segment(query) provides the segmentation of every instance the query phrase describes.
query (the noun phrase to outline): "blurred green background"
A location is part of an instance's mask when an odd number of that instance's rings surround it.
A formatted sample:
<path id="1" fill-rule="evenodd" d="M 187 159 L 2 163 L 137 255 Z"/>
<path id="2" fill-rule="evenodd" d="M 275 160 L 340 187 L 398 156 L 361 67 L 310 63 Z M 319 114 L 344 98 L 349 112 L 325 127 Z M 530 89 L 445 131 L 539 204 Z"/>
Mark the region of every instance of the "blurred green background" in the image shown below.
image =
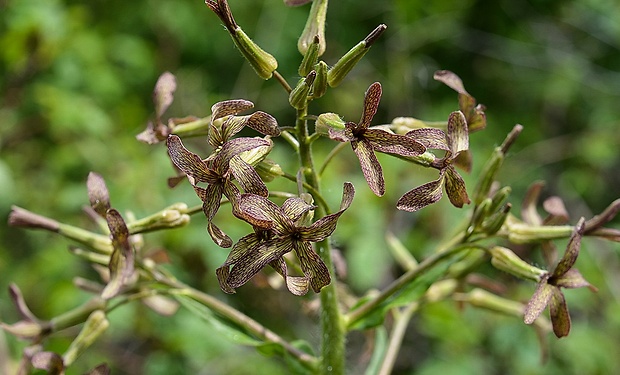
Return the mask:
<path id="1" fill-rule="evenodd" d="M 187 184 L 170 191 L 165 180 L 174 173 L 163 145 L 148 146 L 135 140 L 153 114 L 151 93 L 158 76 L 167 69 L 177 76 L 178 90 L 167 116 L 208 115 L 213 102 L 242 97 L 275 116 L 283 127 L 295 120 L 285 94 L 276 81 L 261 81 L 242 59 L 216 16 L 200 0 L 72 1 L 0 0 L 0 217 L 5 218 L 14 204 L 68 223 L 93 228 L 80 208 L 89 202 L 84 184 L 89 171 L 97 171 L 106 179 L 114 208 L 144 216 L 175 202 L 200 203 Z M 443 121 L 457 106 L 456 93 L 431 78 L 436 69 L 449 69 L 461 76 L 468 91 L 487 107 L 488 128 L 471 136 L 475 166 L 467 186 L 472 187 L 483 160 L 517 122 L 526 126 L 499 176 L 503 184 L 513 186 L 513 205 L 518 209 L 523 192 L 534 179 L 547 181 L 546 195 L 563 196 L 574 223 L 579 216 L 591 217 L 620 195 L 620 108 L 620 8 L 613 0 L 449 1 L 368 1 L 332 0 L 327 17 L 327 50 L 323 58 L 330 65 L 382 22 L 389 28 L 341 86 L 312 105 L 311 113 L 336 112 L 353 122 L 359 120 L 364 92 L 374 80 L 383 83 L 384 95 L 374 124 L 386 123 L 398 115 Z M 620 291 L 618 246 L 587 238 L 577 266 L 600 291 L 574 290 L 566 292 L 575 327 L 568 339 L 549 338 L 550 360 L 541 365 L 535 332 L 518 320 L 445 303 L 430 306 L 414 319 L 393 373 L 402 374 L 610 374 L 620 367 Z M 385 249 L 383 233 L 389 226 L 419 258 L 428 253 L 464 213 L 443 202 L 414 215 L 395 211 L 395 201 L 407 190 L 437 177 L 435 172 L 422 170 L 380 154 L 386 176 L 387 194 L 377 199 L 366 186 L 353 153 L 346 149 L 324 177 L 324 190 L 336 206 L 344 179 L 353 181 L 358 189 L 355 203 L 342 219 L 334 237 L 348 264 L 347 284 L 355 294 L 384 286 L 401 272 Z M 108 333 L 70 370 L 77 374 L 106 360 L 117 374 L 287 374 L 284 362 L 259 355 L 254 349 L 237 346 L 218 336 L 210 326 L 183 309 L 172 318 L 161 318 L 137 303 L 114 311 Z M 300 298 L 266 288 L 260 277 L 231 297 L 220 292 L 213 271 L 228 255 L 212 243 L 204 229 L 205 218 L 197 215 L 186 228 L 146 236 L 146 249 L 167 248 L 172 259 L 171 269 L 183 280 L 225 300 L 290 340 L 298 337 L 317 344 L 320 336 L 312 310 L 314 295 Z M 93 269 L 67 252 L 68 241 L 46 233 L 31 232 L 0 225 L 0 320 L 14 323 L 18 318 L 5 292 L 10 281 L 19 284 L 33 312 L 47 320 L 88 298 L 71 285 L 73 276 L 97 278 Z M 280 0 L 250 1 L 229 0 L 236 20 L 250 36 L 279 60 L 279 71 L 291 84 L 296 82 L 300 55 L 295 47 L 310 5 L 288 9 Z M 363 335 L 355 333 L 350 336 L 350 373 L 360 373 L 368 359 Z M 534 287 L 488 269 L 487 274 L 511 286 L 508 296 L 526 302 Z M 24 344 L 0 333 L 1 354 L 12 358 L 0 366 L 0 372 L 10 369 Z M 297 172 L 290 148 L 281 141 L 272 155 L 290 174 Z M 250 228 L 236 226 L 224 209 L 217 223 L 235 239 L 245 234 Z M 77 331 L 72 330 L 51 340 L 49 349 L 63 351 Z M 200 138 L 187 143 L 192 150 L 206 155 L 206 142 Z M 317 148 L 319 162 L 334 143 L 322 140 Z M 290 182 L 274 182 L 269 188 L 296 189 Z"/>

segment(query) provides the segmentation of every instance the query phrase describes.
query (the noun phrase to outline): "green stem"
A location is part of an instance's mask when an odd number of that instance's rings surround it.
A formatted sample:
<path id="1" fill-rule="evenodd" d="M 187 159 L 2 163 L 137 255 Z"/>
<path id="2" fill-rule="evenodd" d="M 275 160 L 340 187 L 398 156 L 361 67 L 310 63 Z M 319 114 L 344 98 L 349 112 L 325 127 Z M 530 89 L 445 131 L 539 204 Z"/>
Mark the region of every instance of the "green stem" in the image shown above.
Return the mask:
<path id="1" fill-rule="evenodd" d="M 321 324 L 321 352 L 322 356 L 321 369 L 322 374 L 345 374 L 345 337 L 346 333 L 343 321 L 343 317 L 338 305 L 336 281 L 334 276 L 330 285 L 323 288 L 320 294 L 321 304 L 320 320 Z M 313 162 L 311 144 L 308 133 L 307 114 L 307 106 L 297 111 L 296 130 L 299 143 L 299 155 L 303 173 L 306 181 L 314 190 L 317 194 L 317 198 L 321 196 L 319 178 Z M 330 274 L 335 275 L 329 240 L 327 239 L 317 244 L 317 252 L 329 270 Z M 318 218 L 324 216 L 327 211 L 321 204 L 315 212 Z"/>
<path id="2" fill-rule="evenodd" d="M 419 303 L 414 302 L 400 310 L 396 310 L 395 323 L 392 329 L 387 351 L 381 365 L 378 375 L 388 375 L 392 373 L 392 370 L 398 354 L 400 350 L 405 333 L 411 319 L 416 311 L 418 311 Z"/>

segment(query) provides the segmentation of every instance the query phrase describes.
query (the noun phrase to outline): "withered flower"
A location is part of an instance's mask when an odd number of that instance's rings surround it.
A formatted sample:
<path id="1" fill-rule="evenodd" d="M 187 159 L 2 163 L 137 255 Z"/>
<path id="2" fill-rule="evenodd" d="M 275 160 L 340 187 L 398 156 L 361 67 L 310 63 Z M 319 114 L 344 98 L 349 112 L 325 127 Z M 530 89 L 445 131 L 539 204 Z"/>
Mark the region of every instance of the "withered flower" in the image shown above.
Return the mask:
<path id="1" fill-rule="evenodd" d="M 164 72 L 157 80 L 153 93 L 153 100 L 155 107 L 155 119 L 147 124 L 147 128 L 141 133 L 136 136 L 139 141 L 150 144 L 154 144 L 165 140 L 171 131 L 170 126 L 164 123 L 162 119 L 163 115 L 172 103 L 174 99 L 174 93 L 177 87 L 175 76 L 169 72 Z"/>
<path id="2" fill-rule="evenodd" d="M 458 93 L 459 109 L 465 116 L 468 127 L 469 133 L 482 130 L 486 127 L 486 116 L 484 112 L 487 108 L 481 104 L 476 104 L 476 99 L 465 90 L 462 80 L 453 72 L 446 70 L 441 70 L 434 73 L 434 79 L 443 83 L 454 90 Z"/>
<path id="3" fill-rule="evenodd" d="M 329 135 L 331 139 L 342 142 L 350 142 L 353 150 L 359 159 L 363 174 L 371 190 L 378 196 L 382 196 L 385 192 L 385 186 L 382 168 L 374 152 L 377 151 L 385 153 L 406 156 L 416 156 L 425 152 L 426 148 L 412 137 L 395 134 L 379 128 L 369 128 L 371 122 L 377 111 L 382 92 L 381 83 L 375 82 L 368 89 L 365 94 L 363 113 L 359 123 L 347 122 L 343 130 L 329 128 Z"/>
<path id="4" fill-rule="evenodd" d="M 550 272 L 543 276 L 530 300 L 527 305 L 524 314 L 524 322 L 531 325 L 540 315 L 547 305 L 549 305 L 551 321 L 555 335 L 559 338 L 566 336 L 569 334 L 571 324 L 570 317 L 564 294 L 562 293 L 561 288 L 572 288 L 587 287 L 594 291 L 597 289 L 585 280 L 578 270 L 573 267 L 577 259 L 580 249 L 581 241 L 585 228 L 585 219 L 582 217 L 576 225 L 564 255 L 560 260 L 552 272 Z"/>
<path id="5" fill-rule="evenodd" d="M 296 295 L 305 295 L 310 287 L 317 293 L 331 281 L 329 271 L 319 256 L 313 249 L 311 243 L 321 241 L 330 236 L 336 228 L 338 218 L 350 206 L 355 193 L 353 185 L 347 182 L 343 188 L 343 195 L 339 211 L 325 216 L 308 226 L 303 223 L 305 214 L 315 208 L 299 198 L 288 198 L 281 207 L 263 197 L 253 194 L 242 194 L 238 199 L 238 207 L 242 217 L 255 227 L 255 232 L 244 237 L 234 246 L 226 261 L 216 271 L 222 290 L 228 293 L 234 293 L 234 289 L 243 285 L 267 265 L 270 265 L 283 276 L 289 290 Z M 295 252 L 304 276 L 288 276 L 283 256 L 291 251 Z"/>
<path id="6" fill-rule="evenodd" d="M 207 229 L 215 243 L 222 247 L 232 247 L 232 241 L 223 231 L 213 224 L 213 219 L 220 206 L 220 202 L 224 194 L 231 202 L 233 207 L 233 213 L 236 209 L 236 198 L 239 194 L 239 190 L 233 182 L 235 178 L 245 192 L 267 197 L 268 193 L 267 188 L 255 170 L 239 156 L 240 153 L 256 148 L 270 145 L 269 141 L 257 138 L 238 138 L 227 141 L 215 155 L 204 160 L 184 147 L 179 137 L 175 135 L 170 135 L 167 141 L 168 151 L 172 161 L 182 172 L 186 174 L 197 195 L 203 202 L 203 210 L 208 221 Z M 206 188 L 198 186 L 199 183 L 207 183 Z"/>
<path id="7" fill-rule="evenodd" d="M 438 179 L 420 186 L 404 194 L 397 203 L 397 209 L 412 212 L 417 211 L 440 200 L 443 195 L 442 186 L 444 186 L 451 203 L 455 206 L 461 208 L 465 204 L 470 203 L 464 181 L 454 167 L 454 161 L 460 153 L 468 150 L 469 146 L 467 125 L 465 117 L 461 111 L 455 111 L 449 115 L 447 130 L 447 134 L 438 129 L 427 128 L 415 129 L 405 134 L 417 140 L 428 148 L 437 149 L 447 151 L 442 159 L 437 159 L 430 165 L 440 171 Z"/>

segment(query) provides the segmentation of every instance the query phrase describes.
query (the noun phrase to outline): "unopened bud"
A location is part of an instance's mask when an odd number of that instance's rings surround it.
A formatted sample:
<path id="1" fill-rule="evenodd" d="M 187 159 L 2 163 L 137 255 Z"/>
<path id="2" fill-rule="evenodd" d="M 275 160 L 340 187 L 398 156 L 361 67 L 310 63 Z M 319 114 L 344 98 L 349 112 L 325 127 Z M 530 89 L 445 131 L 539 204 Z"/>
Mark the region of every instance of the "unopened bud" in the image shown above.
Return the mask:
<path id="1" fill-rule="evenodd" d="M 313 69 L 306 77 L 307 78 L 300 79 L 297 85 L 291 92 L 289 96 L 289 102 L 291 106 L 297 109 L 302 109 L 307 105 L 308 101 L 308 96 L 309 92 L 316 77 L 316 73 Z"/>
<path id="2" fill-rule="evenodd" d="M 491 187 L 500 168 L 503 163 L 504 158 L 504 154 L 501 147 L 496 147 L 492 154 L 483 167 L 477 184 L 474 190 L 473 198 L 474 204 L 478 204 L 488 197 Z"/>
<path id="3" fill-rule="evenodd" d="M 444 279 L 446 280 L 441 280 L 434 283 L 429 287 L 425 294 L 425 300 L 428 302 L 437 302 L 443 300 L 450 295 L 455 292 L 458 286 L 458 282 L 454 279 Z"/>
<path id="4" fill-rule="evenodd" d="M 506 202 L 511 193 L 512 190 L 510 186 L 505 186 L 499 190 L 493 195 L 492 202 L 490 208 L 490 212 L 494 212 L 500 209 Z"/>
<path id="5" fill-rule="evenodd" d="M 274 161 L 270 159 L 264 159 L 256 165 L 255 169 L 263 181 L 267 182 L 271 182 L 277 177 L 285 175 L 283 171 L 279 164 Z"/>
<path id="6" fill-rule="evenodd" d="M 33 321 L 29 321 L 23 320 L 10 325 L 4 323 L 0 323 L 0 327 L 7 332 L 22 340 L 33 340 L 39 337 L 44 331 L 44 330 L 40 323 Z"/>
<path id="7" fill-rule="evenodd" d="M 96 340 L 109 326 L 109 322 L 106 318 L 104 311 L 100 310 L 96 310 L 89 316 L 80 332 L 63 355 L 63 361 L 66 367 L 74 362 L 87 348 L 93 344 Z"/>
<path id="8" fill-rule="evenodd" d="M 334 113 L 324 113 L 319 115 L 315 123 L 315 131 L 320 134 L 328 135 L 329 129 L 341 130 L 345 129 L 345 123 L 340 116 Z"/>
<path id="9" fill-rule="evenodd" d="M 507 203 L 502 209 L 497 211 L 483 221 L 482 226 L 483 231 L 488 235 L 492 235 L 496 233 L 500 230 L 504 223 L 512 207 L 511 203 Z"/>
<path id="10" fill-rule="evenodd" d="M 314 0 L 303 31 L 298 41 L 298 50 L 302 55 L 306 55 L 309 49 L 310 49 L 316 38 L 318 38 L 318 42 L 317 57 L 322 55 L 325 51 L 326 47 L 325 38 L 325 23 L 328 4 L 328 0 Z M 305 76 L 307 74 L 299 74 Z"/>
<path id="11" fill-rule="evenodd" d="M 492 265 L 496 268 L 521 278 L 538 282 L 540 281 L 542 277 L 548 273 L 547 271 L 531 265 L 520 258 L 511 250 L 500 246 L 496 246 L 490 249 Z"/>
<path id="12" fill-rule="evenodd" d="M 298 69 L 299 76 L 307 76 L 314 67 L 317 62 L 319 55 L 319 37 L 316 35 L 313 41 L 305 53 L 302 61 Z"/>
<path id="13" fill-rule="evenodd" d="M 324 61 L 320 61 L 320 62 L 316 64 L 315 68 L 316 74 L 316 78 L 313 84 L 312 93 L 312 97 L 316 99 L 322 96 L 326 93 L 328 85 L 327 79 L 328 67 Z"/>
<path id="14" fill-rule="evenodd" d="M 523 315 L 524 308 L 523 304 L 504 298 L 498 296 L 480 288 L 475 288 L 465 295 L 463 299 L 459 299 L 467 302 L 473 306 L 508 315 L 519 317 Z"/>
<path id="15" fill-rule="evenodd" d="M 259 77 L 266 80 L 272 77 L 274 71 L 277 69 L 278 65 L 277 61 L 273 56 L 262 49 L 254 42 L 249 37 L 239 26 L 231 35 L 236 46 L 251 65 Z"/>
<path id="16" fill-rule="evenodd" d="M 339 85 L 353 68 L 362 58 L 367 52 L 376 39 L 386 30 L 387 26 L 383 24 L 381 24 L 362 41 L 360 42 L 351 49 L 342 57 L 338 61 L 329 71 L 327 77 L 328 83 L 330 87 L 335 87 Z"/>

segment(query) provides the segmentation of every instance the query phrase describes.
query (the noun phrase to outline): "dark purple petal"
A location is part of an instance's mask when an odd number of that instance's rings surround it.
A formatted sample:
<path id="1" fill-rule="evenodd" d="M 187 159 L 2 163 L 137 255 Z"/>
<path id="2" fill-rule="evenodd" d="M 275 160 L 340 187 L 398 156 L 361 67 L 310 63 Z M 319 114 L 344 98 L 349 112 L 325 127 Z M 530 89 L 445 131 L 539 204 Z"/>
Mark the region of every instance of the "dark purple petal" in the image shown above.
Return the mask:
<path id="1" fill-rule="evenodd" d="M 310 280 L 310 284 L 315 293 L 319 293 L 322 288 L 331 282 L 329 271 L 319 255 L 314 252 L 310 243 L 307 242 L 293 241 L 293 247 L 300 263 L 301 268 L 305 276 Z"/>
<path id="2" fill-rule="evenodd" d="M 248 249 L 244 256 L 239 259 L 232 267 L 227 279 L 227 284 L 232 288 L 237 288 L 244 284 L 248 281 L 267 265 L 287 253 L 293 250 L 291 241 L 280 238 L 275 238 L 261 243 Z"/>
<path id="3" fill-rule="evenodd" d="M 227 141 L 242 130 L 245 127 L 250 116 L 229 116 L 221 125 L 221 129 L 219 129 L 220 135 L 220 142 L 221 142 L 218 146 L 222 145 L 223 143 Z M 217 130 L 215 126 L 212 126 L 211 129 L 215 129 Z"/>
<path id="4" fill-rule="evenodd" d="M 445 189 L 450 201 L 455 207 L 462 208 L 464 204 L 469 204 L 470 200 L 467 193 L 464 180 L 462 178 L 451 165 L 446 168 L 445 173 Z"/>
<path id="5" fill-rule="evenodd" d="M 425 152 L 426 149 L 423 145 L 412 138 L 405 136 L 391 133 L 381 129 L 371 129 L 364 131 L 364 136 L 370 143 L 375 151 L 405 156 L 417 156 Z"/>
<path id="6" fill-rule="evenodd" d="M 544 310 L 549 303 L 552 297 L 554 290 L 558 288 L 547 284 L 547 278 L 545 278 L 540 282 L 538 284 L 536 290 L 526 306 L 524 312 L 524 322 L 527 324 L 532 324 L 540 315 Z"/>
<path id="7" fill-rule="evenodd" d="M 109 192 L 102 176 L 94 172 L 90 172 L 87 179 L 87 187 L 90 204 L 97 214 L 104 218 L 105 218 L 107 210 L 110 208 Z"/>
<path id="8" fill-rule="evenodd" d="M 285 285 L 290 292 L 295 295 L 300 296 L 307 294 L 310 286 L 310 280 L 305 276 L 289 276 L 287 270 L 286 263 L 283 257 L 273 260 L 269 265 L 284 278 Z"/>
<path id="9" fill-rule="evenodd" d="M 244 192 L 259 195 L 264 197 L 268 197 L 268 189 L 258 174 L 252 166 L 247 163 L 239 156 L 235 156 L 229 161 L 230 170 L 241 186 Z"/>
<path id="10" fill-rule="evenodd" d="M 223 184 L 209 184 L 206 189 L 194 185 L 194 189 L 197 195 L 203 202 L 203 211 L 208 221 L 212 220 L 219 209 L 221 202 L 223 191 Z"/>
<path id="11" fill-rule="evenodd" d="M 440 176 L 440 178 L 413 189 L 403 195 L 397 202 L 397 209 L 409 212 L 415 212 L 440 200 L 443 194 L 442 189 L 443 176 Z"/>
<path id="12" fill-rule="evenodd" d="M 219 246 L 223 248 L 228 248 L 232 246 L 232 242 L 231 238 L 211 221 L 209 221 L 207 225 L 207 230 L 211 237 L 214 242 Z"/>
<path id="13" fill-rule="evenodd" d="M 471 132 L 473 132 L 484 129 L 486 126 L 486 116 L 484 112 L 487 108 L 481 104 L 476 105 L 476 99 L 468 94 L 459 94 L 458 97 L 459 104 L 459 108 L 464 114 L 467 120 L 468 130 Z"/>
<path id="14" fill-rule="evenodd" d="M 372 120 L 378 109 L 379 103 L 381 98 L 382 92 L 381 84 L 378 82 L 374 82 L 368 89 L 365 94 L 363 112 L 359 124 L 357 124 L 357 129 L 364 129 L 369 127 Z"/>
<path id="15" fill-rule="evenodd" d="M 453 155 L 456 155 L 462 151 L 468 150 L 469 146 L 469 141 L 467 124 L 466 119 L 462 112 L 456 111 L 451 113 L 448 120 L 447 139 L 448 145 Z"/>
<path id="16" fill-rule="evenodd" d="M 258 111 L 253 114 L 249 116 L 246 125 L 247 126 L 263 134 L 273 136 L 280 136 L 280 130 L 277 121 L 274 117 L 267 113 L 260 111 Z"/>
<path id="17" fill-rule="evenodd" d="M 170 135 L 167 140 L 168 151 L 172 161 L 182 172 L 191 177 L 197 182 L 211 183 L 216 181 L 218 177 L 216 173 L 213 170 L 209 169 L 199 156 L 187 150 L 183 145 L 180 138 L 175 135 Z"/>
<path id="18" fill-rule="evenodd" d="M 363 140 L 351 142 L 352 147 L 359 160 L 362 171 L 369 186 L 375 195 L 382 196 L 385 192 L 385 185 L 381 166 L 377 158 L 369 141 L 362 139 Z"/>
<path id="19" fill-rule="evenodd" d="M 552 277 L 556 279 L 559 278 L 571 269 L 575 263 L 577 259 L 580 249 L 581 241 L 585 227 L 585 219 L 582 217 L 575 226 L 575 227 L 568 244 L 564 255 L 556 267 L 553 272 Z"/>
<path id="20" fill-rule="evenodd" d="M 556 337 L 561 338 L 566 336 L 569 334 L 571 326 L 571 320 L 565 298 L 562 292 L 557 288 L 553 288 L 552 291 L 553 291 L 551 301 L 549 302 L 550 308 L 550 315 L 554 333 Z"/>
<path id="21" fill-rule="evenodd" d="M 236 263 L 250 251 L 260 243 L 260 240 L 256 234 L 252 233 L 243 237 L 234 245 L 225 262 L 221 266 L 216 269 L 216 273 L 220 287 L 223 291 L 229 294 L 235 293 L 235 290 L 229 285 L 227 280 L 229 276 L 230 266 Z"/>
<path id="22" fill-rule="evenodd" d="M 224 174 L 228 171 L 230 159 L 242 152 L 263 146 L 271 146 L 270 142 L 264 139 L 256 138 L 240 137 L 242 138 L 237 138 L 226 141 L 213 160 L 213 166 L 220 174 Z"/>
<path id="23" fill-rule="evenodd" d="M 246 110 L 250 109 L 254 107 L 253 103 L 247 100 L 239 99 L 234 99 L 216 103 L 211 107 L 212 115 L 212 121 L 230 115 L 235 115 Z"/>
<path id="24" fill-rule="evenodd" d="M 242 218 L 252 225 L 265 229 L 272 229 L 281 234 L 291 233 L 295 227 L 293 221 L 274 203 L 264 197 L 252 194 L 241 194 L 238 200 L 239 213 Z"/>
<path id="25" fill-rule="evenodd" d="M 588 287 L 595 291 L 597 289 L 591 285 L 581 274 L 577 269 L 571 268 L 565 273 L 560 277 L 556 279 L 550 278 L 549 283 L 560 287 L 572 289 L 573 288 Z"/>
<path id="26" fill-rule="evenodd" d="M 338 219 L 351 204 L 355 194 L 354 186 L 348 182 L 346 182 L 343 187 L 343 195 L 339 211 L 329 215 L 327 215 L 318 220 L 309 227 L 303 228 L 300 229 L 299 233 L 303 241 L 317 242 L 323 240 L 331 235 L 336 228 Z"/>
<path id="27" fill-rule="evenodd" d="M 54 232 L 58 232 L 60 227 L 60 223 L 54 220 L 37 214 L 17 206 L 12 206 L 8 219 L 8 223 L 10 226 L 21 227 L 36 229 L 45 229 Z"/>
<path id="28" fill-rule="evenodd" d="M 297 197 L 288 198 L 283 204 L 281 208 L 285 215 L 289 218 L 295 223 L 301 216 L 310 211 L 316 208 L 316 206 L 309 204 L 301 198 Z"/>
<path id="29" fill-rule="evenodd" d="M 434 128 L 422 128 L 409 131 L 405 136 L 412 138 L 416 141 L 420 143 L 429 149 L 436 149 L 448 151 L 449 149 L 446 134 L 442 130 Z"/>
<path id="30" fill-rule="evenodd" d="M 132 275 L 134 271 L 134 254 L 133 249 L 129 241 L 129 231 L 120 213 L 114 209 L 110 209 L 107 213 L 106 218 L 112 239 L 113 251 L 111 256 L 109 265 L 110 275 L 110 280 L 102 292 L 101 297 L 104 299 L 109 299 L 116 296 Z"/>

